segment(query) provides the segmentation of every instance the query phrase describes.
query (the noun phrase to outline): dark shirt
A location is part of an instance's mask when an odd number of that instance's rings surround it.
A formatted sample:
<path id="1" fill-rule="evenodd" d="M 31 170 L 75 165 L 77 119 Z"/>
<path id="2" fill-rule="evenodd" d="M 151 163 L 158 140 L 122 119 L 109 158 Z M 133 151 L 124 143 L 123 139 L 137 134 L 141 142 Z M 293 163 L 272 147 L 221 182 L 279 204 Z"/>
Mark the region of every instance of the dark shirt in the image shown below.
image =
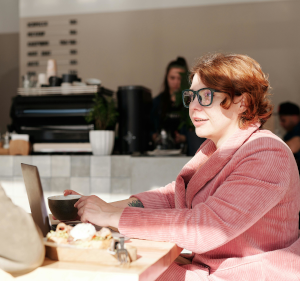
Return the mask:
<path id="1" fill-rule="evenodd" d="M 187 131 L 185 126 L 180 126 L 182 121 L 181 116 L 182 105 L 176 106 L 174 102 L 168 101 L 164 100 L 163 92 L 153 99 L 153 106 L 151 114 L 152 126 L 151 134 L 156 133 L 160 133 L 163 128 L 168 134 L 170 134 L 173 139 L 175 139 L 175 131 L 179 132 L 178 133 L 186 136 Z M 180 145 L 176 145 L 176 147 L 178 146 Z"/>
<path id="2" fill-rule="evenodd" d="M 300 137 L 300 121 L 295 127 L 284 136 L 284 140 L 285 142 L 291 140 L 293 137 L 298 136 Z M 299 169 L 300 167 L 300 149 L 298 152 L 294 153 L 295 158 Z"/>

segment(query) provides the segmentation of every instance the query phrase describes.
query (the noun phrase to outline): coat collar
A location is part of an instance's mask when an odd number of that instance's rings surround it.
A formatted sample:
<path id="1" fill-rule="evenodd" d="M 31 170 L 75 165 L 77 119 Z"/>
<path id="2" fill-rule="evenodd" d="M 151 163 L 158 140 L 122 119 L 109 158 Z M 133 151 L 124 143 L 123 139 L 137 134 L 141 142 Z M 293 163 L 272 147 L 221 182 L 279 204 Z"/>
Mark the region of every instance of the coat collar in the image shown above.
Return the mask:
<path id="1" fill-rule="evenodd" d="M 203 143 L 198 152 L 182 169 L 176 180 L 175 191 L 175 204 L 176 208 L 191 208 L 193 198 L 200 189 L 218 173 L 224 167 L 234 154 L 242 145 L 260 126 L 259 123 L 249 127 L 246 129 L 238 129 L 218 150 L 212 140 L 207 140 Z"/>

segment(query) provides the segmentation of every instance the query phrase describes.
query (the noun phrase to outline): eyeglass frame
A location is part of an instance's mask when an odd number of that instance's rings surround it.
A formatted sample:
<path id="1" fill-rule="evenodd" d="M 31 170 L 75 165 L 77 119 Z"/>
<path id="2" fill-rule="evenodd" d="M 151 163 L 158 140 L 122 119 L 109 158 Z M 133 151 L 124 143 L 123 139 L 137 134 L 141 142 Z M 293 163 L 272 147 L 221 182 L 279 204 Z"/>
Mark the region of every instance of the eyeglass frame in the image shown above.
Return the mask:
<path id="1" fill-rule="evenodd" d="M 185 91 L 189 91 L 193 92 L 194 96 L 193 94 L 193 102 L 194 100 L 196 95 L 197 95 L 197 99 L 200 105 L 203 106 L 209 106 L 211 105 L 213 101 L 213 97 L 215 92 L 219 92 L 218 90 L 210 88 L 202 88 L 196 91 L 192 90 L 193 89 L 188 89 L 182 90 L 182 98 L 184 107 L 189 108 L 189 106 L 186 106 L 184 100 L 184 93 Z M 212 94 L 211 98 L 211 102 L 207 105 L 202 105 L 202 103 L 200 101 L 200 97 L 199 92 L 202 90 L 206 90 L 206 89 L 210 90 Z"/>
<path id="2" fill-rule="evenodd" d="M 182 90 L 182 98 L 184 107 L 189 108 L 189 106 L 186 106 L 184 100 L 184 92 L 187 91 L 192 91 L 194 93 L 193 100 L 194 101 L 196 95 L 197 95 L 197 99 L 200 105 L 203 106 L 209 106 L 211 105 L 213 101 L 213 97 L 215 92 L 223 92 L 215 89 L 209 88 L 202 88 L 196 91 L 192 90 L 193 89 L 188 89 Z M 206 90 L 206 89 L 210 90 L 212 94 L 211 99 L 211 100 L 210 104 L 206 105 L 202 105 L 199 99 L 200 99 L 199 91 L 200 92 L 202 90 Z M 236 92 L 235 91 L 235 95 L 240 96 L 241 94 L 242 93 Z M 224 93 L 226 93 L 225 91 Z"/>

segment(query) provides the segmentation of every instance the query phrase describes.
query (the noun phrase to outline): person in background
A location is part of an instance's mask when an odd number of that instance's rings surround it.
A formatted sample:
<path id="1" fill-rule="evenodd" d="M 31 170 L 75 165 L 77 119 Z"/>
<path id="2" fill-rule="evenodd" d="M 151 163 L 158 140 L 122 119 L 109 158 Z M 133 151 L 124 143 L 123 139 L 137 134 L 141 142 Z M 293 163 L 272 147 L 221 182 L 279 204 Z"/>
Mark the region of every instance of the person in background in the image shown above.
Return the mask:
<path id="1" fill-rule="evenodd" d="M 299 169 L 300 165 L 300 110 L 298 106 L 297 105 L 290 102 L 280 103 L 278 114 L 279 112 L 280 125 L 285 129 L 287 133 L 285 134 L 283 138 L 285 142 L 290 148 L 294 155 Z"/>
<path id="2" fill-rule="evenodd" d="M 1 270 L 14 275 L 20 275 L 30 271 L 41 265 L 43 263 L 45 255 L 45 250 L 43 242 L 43 237 L 41 232 L 34 222 L 30 215 L 19 207 L 13 204 L 10 198 L 7 197 L 2 187 L 0 185 L 0 214 L 1 212 L 0 221 L 1 229 L 0 234 L 0 281 L 4 274 Z"/>
<path id="3" fill-rule="evenodd" d="M 168 135 L 171 136 L 175 143 L 175 148 L 181 147 L 179 145 L 186 142 L 186 131 L 183 125 L 182 129 L 178 129 L 181 123 L 181 119 L 180 112 L 182 108 L 182 104 L 181 95 L 176 95 L 180 90 L 181 83 L 184 76 L 187 78 L 188 68 L 187 64 L 184 58 L 178 56 L 177 60 L 170 62 L 167 67 L 164 79 L 162 92 L 153 100 L 153 106 L 151 114 L 151 119 L 153 123 L 152 132 L 152 140 L 156 142 L 161 130 L 165 130 Z"/>

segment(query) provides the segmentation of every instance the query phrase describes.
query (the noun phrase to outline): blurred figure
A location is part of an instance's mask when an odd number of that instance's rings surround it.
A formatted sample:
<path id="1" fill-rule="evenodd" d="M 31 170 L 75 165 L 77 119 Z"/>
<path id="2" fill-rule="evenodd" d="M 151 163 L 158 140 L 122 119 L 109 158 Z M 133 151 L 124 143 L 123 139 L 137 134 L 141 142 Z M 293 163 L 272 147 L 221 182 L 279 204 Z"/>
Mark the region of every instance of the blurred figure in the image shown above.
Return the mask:
<path id="1" fill-rule="evenodd" d="M 13 204 L 10 198 L 7 197 L 2 187 L 0 185 L 0 211 L 1 215 L 0 220 L 1 229 L 0 236 L 0 281 L 1 279 L 1 269 L 13 275 L 19 275 L 31 271 L 42 264 L 45 256 L 45 249 L 41 232 L 35 224 L 31 216 L 19 207 Z"/>
<path id="2" fill-rule="evenodd" d="M 283 140 L 284 138 L 285 143 L 289 146 L 295 157 L 298 167 L 299 169 L 300 159 L 300 110 L 298 106 L 297 105 L 290 102 L 284 102 L 286 103 L 281 103 L 279 106 L 279 113 L 280 125 L 285 129 L 287 133 L 285 134 Z"/>
<path id="3" fill-rule="evenodd" d="M 153 123 L 152 140 L 157 143 L 157 138 L 161 137 L 160 134 L 162 130 L 173 140 L 175 147 L 172 148 L 178 148 L 181 144 L 186 142 L 186 130 L 183 126 L 181 129 L 178 129 L 181 123 L 181 118 L 180 111 L 183 109 L 180 91 L 183 76 L 187 77 L 188 67 L 186 62 L 184 58 L 178 56 L 177 60 L 170 62 L 167 67 L 164 79 L 163 88 L 162 92 L 153 100 L 153 107 L 151 115 L 151 119 Z"/>

